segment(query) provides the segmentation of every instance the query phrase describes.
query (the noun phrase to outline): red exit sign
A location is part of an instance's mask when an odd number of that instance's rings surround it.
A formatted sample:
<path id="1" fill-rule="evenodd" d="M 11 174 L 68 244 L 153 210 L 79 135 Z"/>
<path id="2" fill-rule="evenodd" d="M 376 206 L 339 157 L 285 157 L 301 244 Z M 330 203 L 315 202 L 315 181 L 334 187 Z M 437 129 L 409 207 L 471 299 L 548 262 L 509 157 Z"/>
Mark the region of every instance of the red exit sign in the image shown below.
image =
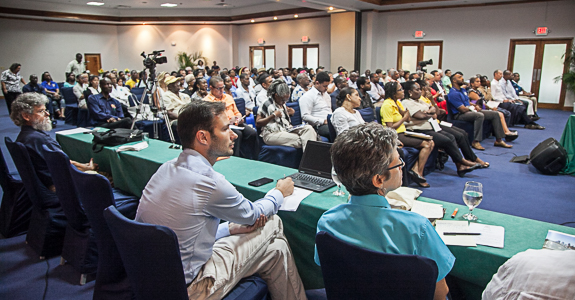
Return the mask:
<path id="1" fill-rule="evenodd" d="M 417 39 L 423 39 L 425 35 L 426 34 L 422 31 L 415 31 L 414 36 Z"/>
<path id="2" fill-rule="evenodd" d="M 265 43 L 265 40 L 263 38 L 259 38 L 257 41 L 258 45 L 259 43 L 260 45 Z"/>
<path id="3" fill-rule="evenodd" d="M 308 43 L 309 41 L 309 36 L 302 36 L 301 42 L 302 41 L 304 43 Z"/>
<path id="4" fill-rule="evenodd" d="M 544 36 L 548 35 L 549 32 L 548 27 L 537 27 L 535 33 L 538 36 Z"/>

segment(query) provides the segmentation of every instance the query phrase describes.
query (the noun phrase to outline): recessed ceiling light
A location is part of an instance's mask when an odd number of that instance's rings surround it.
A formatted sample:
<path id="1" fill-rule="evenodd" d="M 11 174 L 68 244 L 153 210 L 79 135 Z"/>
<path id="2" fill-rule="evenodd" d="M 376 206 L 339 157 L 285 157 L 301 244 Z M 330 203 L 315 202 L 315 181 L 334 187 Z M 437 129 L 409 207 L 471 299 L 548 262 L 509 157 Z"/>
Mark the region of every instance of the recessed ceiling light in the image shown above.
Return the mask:
<path id="1" fill-rule="evenodd" d="M 254 23 L 256 21 L 253 19 L 251 19 L 251 23 Z"/>
<path id="2" fill-rule="evenodd" d="M 335 7 L 331 6 L 329 8 L 330 11 L 334 10 L 334 8 Z"/>
<path id="3" fill-rule="evenodd" d="M 277 16 L 273 16 L 275 17 L 272 19 L 277 20 L 278 19 Z"/>
<path id="4" fill-rule="evenodd" d="M 178 4 L 172 3 L 163 3 L 162 5 L 161 3 L 161 7 L 174 7 L 178 6 Z"/>
<path id="5" fill-rule="evenodd" d="M 104 2 L 87 2 L 87 5 L 97 6 L 101 6 L 105 4 Z"/>
<path id="6" fill-rule="evenodd" d="M 296 14 L 295 13 L 294 18 L 298 18 L 300 16 Z"/>

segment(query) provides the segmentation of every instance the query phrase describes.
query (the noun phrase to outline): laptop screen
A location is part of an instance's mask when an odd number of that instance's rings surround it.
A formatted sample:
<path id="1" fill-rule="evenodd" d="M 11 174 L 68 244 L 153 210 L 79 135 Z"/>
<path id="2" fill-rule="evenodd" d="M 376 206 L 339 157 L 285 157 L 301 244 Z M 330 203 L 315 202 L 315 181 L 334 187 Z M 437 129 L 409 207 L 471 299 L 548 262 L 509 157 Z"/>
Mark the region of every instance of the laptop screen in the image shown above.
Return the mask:
<path id="1" fill-rule="evenodd" d="M 331 178 L 331 171 L 332 165 L 330 153 L 329 151 L 332 144 L 323 142 L 312 141 L 308 141 L 300 164 L 299 171 L 307 174 L 319 176 L 326 178 Z"/>

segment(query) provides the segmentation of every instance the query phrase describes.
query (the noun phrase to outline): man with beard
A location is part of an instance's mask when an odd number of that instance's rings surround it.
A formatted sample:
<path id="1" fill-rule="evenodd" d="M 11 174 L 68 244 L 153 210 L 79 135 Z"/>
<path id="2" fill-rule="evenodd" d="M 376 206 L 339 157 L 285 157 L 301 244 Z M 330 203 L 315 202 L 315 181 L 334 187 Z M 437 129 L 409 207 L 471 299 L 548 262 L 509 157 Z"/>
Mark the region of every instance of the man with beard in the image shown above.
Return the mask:
<path id="1" fill-rule="evenodd" d="M 32 163 L 39 178 L 42 183 L 51 190 L 55 191 L 52 179 L 44 159 L 42 146 L 45 145 L 52 150 L 57 150 L 62 151 L 61 146 L 47 133 L 52 127 L 48 112 L 45 105 L 48 103 L 48 99 L 45 95 L 37 93 L 24 93 L 17 98 L 12 104 L 12 108 L 10 116 L 15 125 L 22 128 L 16 140 L 25 145 L 28 150 Z M 97 169 L 97 165 L 91 159 L 89 163 L 84 164 L 73 161 L 70 162 L 81 171 L 93 170 Z"/>
<path id="2" fill-rule="evenodd" d="M 136 217 L 136 221 L 166 226 L 173 229 L 177 236 L 189 299 L 222 299 L 242 278 L 258 273 L 265 280 L 273 299 L 306 299 L 305 292 L 287 240 L 283 232 L 283 224 L 276 214 L 285 197 L 293 193 L 293 181 L 289 178 L 278 180 L 276 187 L 259 200 L 252 202 L 239 193 L 234 186 L 212 167 L 220 157 L 233 155 L 234 141 L 238 136 L 231 130 L 225 102 L 194 101 L 184 107 L 178 117 L 178 132 L 184 149 L 178 157 L 163 164 L 152 177 L 144 189 Z M 213 90 L 220 91 L 222 80 L 214 76 L 211 81 Z M 228 221 L 220 224 L 221 219 Z"/>

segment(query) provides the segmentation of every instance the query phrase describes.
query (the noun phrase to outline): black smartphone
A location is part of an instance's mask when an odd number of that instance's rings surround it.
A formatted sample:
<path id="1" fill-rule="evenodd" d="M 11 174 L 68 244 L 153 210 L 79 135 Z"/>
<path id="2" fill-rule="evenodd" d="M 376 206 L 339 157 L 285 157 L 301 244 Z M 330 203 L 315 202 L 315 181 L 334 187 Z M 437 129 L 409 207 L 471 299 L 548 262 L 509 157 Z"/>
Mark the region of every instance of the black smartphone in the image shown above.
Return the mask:
<path id="1" fill-rule="evenodd" d="M 248 183 L 249 185 L 257 187 L 264 185 L 268 183 L 273 182 L 273 179 L 267 178 L 268 177 L 265 177 L 258 179 L 254 181 Z"/>

